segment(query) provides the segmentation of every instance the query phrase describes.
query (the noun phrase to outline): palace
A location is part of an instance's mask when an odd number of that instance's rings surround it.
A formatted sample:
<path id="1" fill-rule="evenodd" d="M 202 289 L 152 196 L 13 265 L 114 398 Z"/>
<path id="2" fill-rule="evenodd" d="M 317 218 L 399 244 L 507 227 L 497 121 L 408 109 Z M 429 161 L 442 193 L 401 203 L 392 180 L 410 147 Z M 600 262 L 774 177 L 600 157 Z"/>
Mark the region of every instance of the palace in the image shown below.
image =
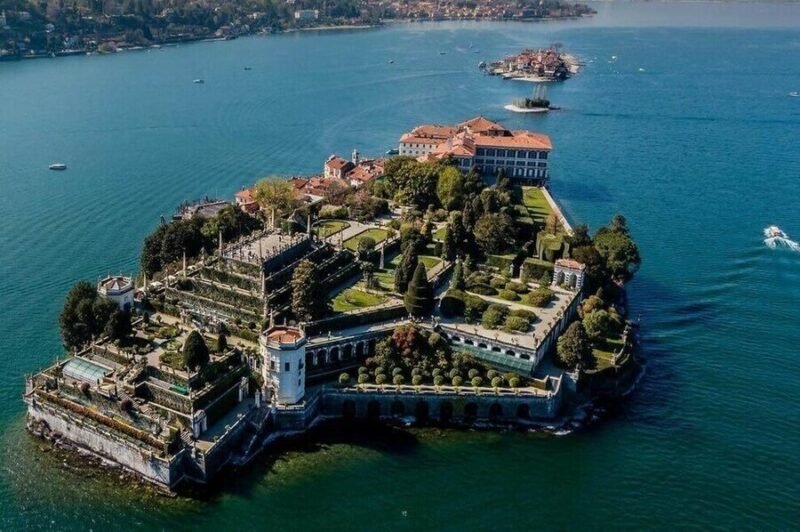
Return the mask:
<path id="1" fill-rule="evenodd" d="M 412 156 L 421 161 L 449 159 L 455 159 L 462 170 L 467 171 L 473 168 L 485 175 L 494 175 L 502 169 L 507 176 L 517 182 L 527 184 L 544 184 L 548 178 L 548 159 L 553 146 L 548 135 L 522 130 L 509 130 L 499 124 L 480 116 L 453 126 L 439 125 L 420 125 L 402 136 L 399 143 L 399 155 L 404 156 Z"/>

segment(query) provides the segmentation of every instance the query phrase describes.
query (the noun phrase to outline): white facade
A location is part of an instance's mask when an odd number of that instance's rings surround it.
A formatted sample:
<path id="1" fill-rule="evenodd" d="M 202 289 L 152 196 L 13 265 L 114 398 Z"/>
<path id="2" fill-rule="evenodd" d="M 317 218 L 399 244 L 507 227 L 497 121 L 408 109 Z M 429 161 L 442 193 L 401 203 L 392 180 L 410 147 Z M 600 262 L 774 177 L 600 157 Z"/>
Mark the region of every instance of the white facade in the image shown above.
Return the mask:
<path id="1" fill-rule="evenodd" d="M 570 289 L 580 291 L 583 286 L 585 278 L 585 265 L 574 260 L 568 259 L 557 259 L 554 265 L 552 284 L 554 286 L 564 286 Z"/>
<path id="2" fill-rule="evenodd" d="M 299 328 L 285 326 L 279 326 L 270 328 L 261 335 L 260 340 L 261 352 L 263 360 L 262 373 L 267 391 L 267 398 L 272 390 L 273 401 L 279 404 L 293 404 L 301 402 L 305 393 L 305 352 L 306 336 Z"/>
<path id="3" fill-rule="evenodd" d="M 97 289 L 98 293 L 117 303 L 121 310 L 131 310 L 134 303 L 134 298 L 135 286 L 132 277 L 118 276 L 110 276 L 103 279 L 98 282 Z"/>

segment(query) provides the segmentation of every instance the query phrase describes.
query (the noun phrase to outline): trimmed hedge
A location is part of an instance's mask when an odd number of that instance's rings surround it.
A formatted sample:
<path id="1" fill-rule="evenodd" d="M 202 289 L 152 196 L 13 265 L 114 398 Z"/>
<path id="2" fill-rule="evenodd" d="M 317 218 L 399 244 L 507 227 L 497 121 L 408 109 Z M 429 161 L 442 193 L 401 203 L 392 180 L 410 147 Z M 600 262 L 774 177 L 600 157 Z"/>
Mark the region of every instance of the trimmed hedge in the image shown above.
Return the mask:
<path id="1" fill-rule="evenodd" d="M 549 272 L 552 274 L 554 266 L 553 263 L 539 259 L 529 258 L 524 261 L 522 268 L 522 279 L 539 279 L 545 272 Z"/>
<path id="2" fill-rule="evenodd" d="M 509 272 L 514 264 L 515 258 L 516 260 L 516 255 L 487 255 L 486 264 L 492 267 L 497 268 L 504 272 Z"/>
<path id="3" fill-rule="evenodd" d="M 402 302 L 394 306 L 359 312 L 355 312 L 342 314 L 310 323 L 306 328 L 306 335 L 312 335 L 321 334 L 331 330 L 342 329 L 404 317 L 408 314 Z"/>

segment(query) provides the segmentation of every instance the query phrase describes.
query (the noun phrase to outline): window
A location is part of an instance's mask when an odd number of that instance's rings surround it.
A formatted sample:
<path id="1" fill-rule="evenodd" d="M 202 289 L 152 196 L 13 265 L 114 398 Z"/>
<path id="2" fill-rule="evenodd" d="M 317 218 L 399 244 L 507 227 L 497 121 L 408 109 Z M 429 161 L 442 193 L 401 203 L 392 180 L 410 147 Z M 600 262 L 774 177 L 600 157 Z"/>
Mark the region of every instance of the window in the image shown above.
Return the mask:
<path id="1" fill-rule="evenodd" d="M 480 156 L 485 154 L 485 149 L 483 148 L 478 148 L 476 152 L 476 155 Z"/>
<path id="2" fill-rule="evenodd" d="M 494 149 L 486 149 L 486 155 L 489 156 L 494 157 L 496 154 L 496 150 Z"/>
<path id="3" fill-rule="evenodd" d="M 527 166 L 532 167 L 534 167 L 538 164 L 534 161 L 529 161 L 527 164 Z"/>
<path id="4" fill-rule="evenodd" d="M 302 384 L 302 379 L 298 379 L 298 386 L 299 388 Z"/>
<path id="5" fill-rule="evenodd" d="M 545 151 L 543 151 L 539 153 L 539 158 L 542 159 L 547 159 L 548 157 L 548 153 Z"/>
<path id="6" fill-rule="evenodd" d="M 547 166 L 547 163 L 543 162 L 539 162 L 537 167 L 544 168 Z"/>
<path id="7" fill-rule="evenodd" d="M 271 362 L 270 360 L 270 369 L 273 371 L 275 371 L 276 367 L 275 362 L 273 359 Z"/>
<path id="8" fill-rule="evenodd" d="M 502 149 L 498 149 L 496 154 L 498 158 L 499 157 L 505 157 L 506 155 L 506 151 Z"/>
<path id="9" fill-rule="evenodd" d="M 526 156 L 526 152 L 521 150 L 520 150 L 516 152 L 517 159 L 518 158 L 525 158 Z"/>
<path id="10" fill-rule="evenodd" d="M 525 166 L 526 164 L 526 162 L 525 161 L 517 160 L 515 164 L 518 166 Z"/>
<path id="11" fill-rule="evenodd" d="M 285 371 L 288 372 L 290 371 L 290 362 L 286 362 L 285 365 Z"/>

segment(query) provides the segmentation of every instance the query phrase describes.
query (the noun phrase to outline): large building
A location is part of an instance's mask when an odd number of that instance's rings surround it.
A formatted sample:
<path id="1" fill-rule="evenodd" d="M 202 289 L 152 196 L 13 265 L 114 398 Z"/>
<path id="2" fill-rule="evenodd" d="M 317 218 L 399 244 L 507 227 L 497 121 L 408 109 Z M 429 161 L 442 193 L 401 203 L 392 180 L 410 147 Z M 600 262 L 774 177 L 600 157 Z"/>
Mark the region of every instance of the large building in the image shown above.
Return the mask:
<path id="1" fill-rule="evenodd" d="M 485 175 L 494 175 L 502 168 L 508 177 L 520 182 L 535 184 L 543 184 L 548 178 L 548 161 L 552 146 L 550 138 L 546 135 L 523 130 L 510 130 L 499 124 L 480 116 L 453 126 L 441 125 L 420 125 L 402 136 L 399 143 L 399 155 L 414 157 L 421 161 L 438 160 L 449 158 L 455 159 L 461 169 L 466 171 L 473 168 Z"/>

